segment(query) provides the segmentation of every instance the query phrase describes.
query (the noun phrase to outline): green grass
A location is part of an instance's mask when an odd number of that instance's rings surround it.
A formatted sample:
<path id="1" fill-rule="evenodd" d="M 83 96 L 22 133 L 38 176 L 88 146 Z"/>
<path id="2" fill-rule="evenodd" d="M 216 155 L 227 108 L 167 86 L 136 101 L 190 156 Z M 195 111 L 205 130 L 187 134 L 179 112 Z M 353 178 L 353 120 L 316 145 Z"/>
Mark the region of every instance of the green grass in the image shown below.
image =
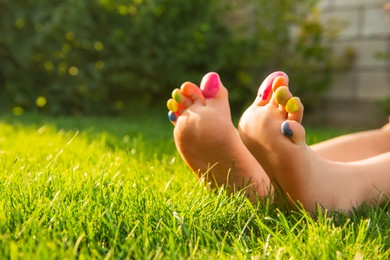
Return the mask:
<path id="1" fill-rule="evenodd" d="M 172 126 L 165 121 L 165 114 L 149 116 L 141 115 L 128 118 L 53 118 L 30 115 L 19 117 L 3 116 L 0 125 L 0 259 L 78 259 L 93 258 L 174 259 L 191 258 L 214 259 L 249 258 L 272 259 L 276 258 L 311 259 L 389 259 L 390 221 L 389 206 L 364 208 L 347 217 L 343 214 L 329 214 L 321 211 L 314 219 L 303 211 L 291 211 L 271 205 L 267 200 L 257 205 L 251 204 L 240 192 L 229 196 L 223 189 L 212 192 L 199 183 L 177 154 L 172 138 Z M 340 132 L 314 129 L 308 140 L 313 143 L 334 135 Z"/>

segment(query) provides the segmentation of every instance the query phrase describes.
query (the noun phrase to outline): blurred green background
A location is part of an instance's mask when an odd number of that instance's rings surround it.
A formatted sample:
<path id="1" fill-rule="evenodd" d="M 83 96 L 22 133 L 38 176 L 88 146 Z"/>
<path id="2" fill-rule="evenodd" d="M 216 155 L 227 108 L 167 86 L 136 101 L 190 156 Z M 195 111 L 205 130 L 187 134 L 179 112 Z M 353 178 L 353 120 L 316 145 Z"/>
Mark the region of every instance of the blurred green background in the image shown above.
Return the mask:
<path id="1" fill-rule="evenodd" d="M 18 114 L 28 111 L 41 111 L 52 114 L 102 115 L 124 113 L 132 110 L 163 106 L 173 89 L 185 81 L 199 82 L 202 76 L 209 71 L 217 71 L 229 89 L 232 106 L 239 109 L 249 101 L 264 77 L 274 70 L 283 70 L 288 73 L 294 85 L 294 93 L 302 98 L 309 109 L 312 102 L 329 85 L 332 66 L 331 49 L 323 44 L 326 32 L 313 12 L 316 2 L 311 0 L 241 0 L 237 1 L 217 0 L 66 0 L 0 0 L 0 84 L 1 88 L 0 107 Z"/>

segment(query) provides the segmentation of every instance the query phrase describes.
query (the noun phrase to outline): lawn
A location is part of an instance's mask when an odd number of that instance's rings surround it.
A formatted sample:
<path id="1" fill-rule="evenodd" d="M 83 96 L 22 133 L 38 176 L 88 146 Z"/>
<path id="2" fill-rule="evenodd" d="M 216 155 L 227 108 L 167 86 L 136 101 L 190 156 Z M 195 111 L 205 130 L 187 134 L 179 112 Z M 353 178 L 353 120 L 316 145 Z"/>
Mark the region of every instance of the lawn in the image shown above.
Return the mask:
<path id="1" fill-rule="evenodd" d="M 390 255 L 390 206 L 364 208 L 356 211 L 348 217 L 340 213 L 330 214 L 320 211 L 314 219 L 303 211 L 293 211 L 272 205 L 267 200 L 256 205 L 251 203 L 240 193 L 229 195 L 223 190 L 211 191 L 199 183 L 177 154 L 172 138 L 172 126 L 166 121 L 165 111 L 158 114 L 130 116 L 126 118 L 43 117 L 37 115 L 3 116 L 0 123 L 0 259 L 87 259 L 91 258 L 174 259 L 190 258 L 213 259 L 249 258 L 338 259 L 388 259 Z M 314 142 L 342 133 L 338 131 L 314 129 L 307 140 Z"/>

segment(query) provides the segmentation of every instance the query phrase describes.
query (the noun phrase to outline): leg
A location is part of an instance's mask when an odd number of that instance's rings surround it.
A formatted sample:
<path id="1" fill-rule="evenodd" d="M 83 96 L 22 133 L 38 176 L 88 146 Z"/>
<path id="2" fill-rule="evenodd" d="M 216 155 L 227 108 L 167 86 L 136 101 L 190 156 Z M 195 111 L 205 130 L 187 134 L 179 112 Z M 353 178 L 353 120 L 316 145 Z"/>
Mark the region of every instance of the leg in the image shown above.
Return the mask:
<path id="1" fill-rule="evenodd" d="M 203 79 L 200 88 L 193 84 L 188 82 L 183 84 L 180 89 L 176 89 L 173 93 L 173 99 L 168 100 L 169 117 L 174 126 L 174 138 L 177 149 L 183 159 L 190 168 L 197 174 L 198 178 L 210 183 L 212 187 L 225 186 L 231 191 L 246 188 L 249 184 L 252 198 L 269 194 L 270 188 L 270 182 L 268 177 L 257 161 L 250 153 L 242 142 L 237 131 L 232 123 L 228 99 L 228 90 L 221 84 L 218 74 L 214 73 L 209 73 Z"/>
<path id="2" fill-rule="evenodd" d="M 317 144 L 311 145 L 312 149 L 322 156 L 330 160 L 343 162 L 354 161 L 364 159 L 390 151 L 390 123 L 389 123 L 380 129 L 362 132 L 354 133 L 334 138 Z"/>
<path id="3" fill-rule="evenodd" d="M 263 167 L 276 187 L 279 187 L 293 205 L 298 201 L 307 211 L 315 211 L 318 203 L 329 210 L 336 210 L 349 211 L 366 203 L 370 204 L 384 201 L 390 194 L 390 174 L 388 170 L 390 166 L 390 152 L 363 161 L 344 163 L 330 161 L 319 155 L 305 143 L 305 130 L 300 123 L 303 113 L 303 106 L 298 98 L 294 98 L 287 87 L 288 81 L 286 76 L 284 79 L 275 79 L 272 89 L 273 95 L 263 100 L 258 96 L 254 103 L 246 110 L 239 123 L 239 132 L 244 143 Z"/>

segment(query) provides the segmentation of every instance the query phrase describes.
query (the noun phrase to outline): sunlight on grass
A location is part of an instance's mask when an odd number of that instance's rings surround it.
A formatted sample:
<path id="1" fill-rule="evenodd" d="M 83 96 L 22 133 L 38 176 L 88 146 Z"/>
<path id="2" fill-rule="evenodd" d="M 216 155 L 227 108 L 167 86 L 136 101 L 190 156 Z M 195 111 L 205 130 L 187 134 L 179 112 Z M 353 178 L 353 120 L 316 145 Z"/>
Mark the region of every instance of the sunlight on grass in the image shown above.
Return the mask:
<path id="1" fill-rule="evenodd" d="M 348 259 L 359 258 L 388 258 L 390 220 L 388 208 L 367 208 L 355 213 L 349 218 L 342 214 L 330 215 L 322 211 L 314 220 L 305 212 L 276 208 L 267 200 L 257 205 L 252 204 L 240 192 L 229 196 L 223 189 L 212 192 L 199 183 L 177 154 L 171 135 L 172 127 L 167 122 L 153 118 L 148 120 L 81 118 L 44 118 L 25 115 L 0 122 L 0 232 L 0 258 L 43 259 L 68 258 L 153 258 L 157 259 L 198 258 L 293 258 L 297 259 L 332 258 Z"/>

